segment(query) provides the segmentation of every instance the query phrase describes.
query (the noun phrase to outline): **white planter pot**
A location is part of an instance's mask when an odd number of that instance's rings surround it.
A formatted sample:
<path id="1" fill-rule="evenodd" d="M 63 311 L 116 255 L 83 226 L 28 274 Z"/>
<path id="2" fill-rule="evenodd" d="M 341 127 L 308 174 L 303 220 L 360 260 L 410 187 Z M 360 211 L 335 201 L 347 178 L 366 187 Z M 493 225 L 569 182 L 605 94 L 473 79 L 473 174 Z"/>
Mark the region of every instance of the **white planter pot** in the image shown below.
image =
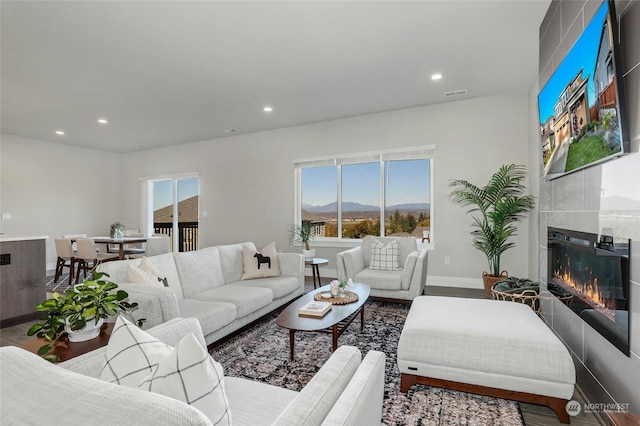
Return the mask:
<path id="1" fill-rule="evenodd" d="M 74 331 L 70 330 L 69 325 L 66 326 L 65 329 L 67 331 L 70 342 L 80 342 L 90 340 L 97 337 L 100 333 L 100 330 L 104 322 L 104 321 L 101 317 L 96 325 L 94 319 L 87 321 L 86 326 L 79 330 Z"/>
<path id="2" fill-rule="evenodd" d="M 315 249 L 311 249 L 309 250 L 303 249 L 302 252 L 305 258 L 305 260 L 310 260 L 315 257 Z"/>

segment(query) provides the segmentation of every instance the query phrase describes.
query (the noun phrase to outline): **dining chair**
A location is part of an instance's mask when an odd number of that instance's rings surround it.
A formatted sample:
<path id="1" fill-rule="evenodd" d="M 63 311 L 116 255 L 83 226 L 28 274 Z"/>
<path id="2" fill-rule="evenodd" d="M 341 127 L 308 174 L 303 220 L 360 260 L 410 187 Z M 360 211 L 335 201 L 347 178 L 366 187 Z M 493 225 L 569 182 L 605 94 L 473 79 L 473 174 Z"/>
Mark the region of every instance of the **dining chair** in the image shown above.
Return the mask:
<path id="1" fill-rule="evenodd" d="M 154 236 L 148 238 L 145 244 L 145 250 L 144 254 L 129 255 L 129 258 L 139 258 L 144 256 L 148 257 L 171 252 L 171 248 L 170 239 L 168 235 L 162 234 L 154 234 Z"/>
<path id="2" fill-rule="evenodd" d="M 126 244 L 124 247 L 124 252 L 125 256 L 132 255 L 141 254 L 145 254 L 145 243 L 134 243 L 132 244 Z M 139 230 L 126 230 L 124 235 L 130 237 L 144 237 L 144 234 L 139 232 Z"/>
<path id="3" fill-rule="evenodd" d="M 91 271 L 101 263 L 105 261 L 114 260 L 118 260 L 120 254 L 112 253 L 102 253 L 97 251 L 94 240 L 90 238 L 81 238 L 76 241 L 78 246 L 77 259 L 78 264 L 76 274 L 76 282 L 79 282 L 80 272 L 83 272 L 86 279 L 87 275 L 87 271 Z"/>
<path id="4" fill-rule="evenodd" d="M 62 235 L 62 238 L 72 239 L 83 238 L 87 238 L 87 234 L 65 234 L 67 235 Z M 74 240 L 74 242 L 72 242 L 72 248 L 75 253 L 77 250 L 77 245 Z"/>
<path id="5" fill-rule="evenodd" d="M 77 263 L 76 253 L 73 250 L 71 240 L 68 238 L 55 238 L 55 244 L 57 257 L 54 283 L 56 283 L 60 277 L 64 267 L 69 268 L 69 285 L 71 285 L 73 280 L 75 264 Z"/>

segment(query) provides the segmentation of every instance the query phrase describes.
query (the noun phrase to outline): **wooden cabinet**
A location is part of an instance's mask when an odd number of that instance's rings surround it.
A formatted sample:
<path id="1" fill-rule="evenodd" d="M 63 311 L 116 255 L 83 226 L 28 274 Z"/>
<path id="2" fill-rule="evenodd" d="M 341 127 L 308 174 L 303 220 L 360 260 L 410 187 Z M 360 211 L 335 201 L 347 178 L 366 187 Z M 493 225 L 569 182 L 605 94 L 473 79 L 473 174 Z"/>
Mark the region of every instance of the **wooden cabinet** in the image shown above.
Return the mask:
<path id="1" fill-rule="evenodd" d="M 46 298 L 46 290 L 45 286 L 46 276 L 45 243 L 46 237 L 2 237 L 0 239 L 0 327 L 4 327 L 17 324 L 38 318 L 43 315 L 35 311 L 35 306 L 43 302 Z"/>

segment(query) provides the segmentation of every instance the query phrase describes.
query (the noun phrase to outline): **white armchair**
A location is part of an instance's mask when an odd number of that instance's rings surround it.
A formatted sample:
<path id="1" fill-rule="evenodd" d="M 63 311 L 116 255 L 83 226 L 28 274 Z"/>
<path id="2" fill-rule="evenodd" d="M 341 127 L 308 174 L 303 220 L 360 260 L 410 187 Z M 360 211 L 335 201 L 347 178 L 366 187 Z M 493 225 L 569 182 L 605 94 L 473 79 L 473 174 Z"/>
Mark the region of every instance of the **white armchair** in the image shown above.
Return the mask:
<path id="1" fill-rule="evenodd" d="M 355 282 L 367 284 L 371 287 L 370 296 L 375 297 L 389 299 L 412 300 L 416 297 L 422 295 L 426 281 L 428 253 L 426 249 L 418 250 L 416 238 L 407 237 L 376 237 L 368 236 L 363 239 L 362 245 L 336 254 L 338 279 L 350 278 Z M 376 239 L 386 246 L 396 240 L 398 241 L 398 269 L 393 270 L 375 269 L 372 264 L 372 250 Z"/>

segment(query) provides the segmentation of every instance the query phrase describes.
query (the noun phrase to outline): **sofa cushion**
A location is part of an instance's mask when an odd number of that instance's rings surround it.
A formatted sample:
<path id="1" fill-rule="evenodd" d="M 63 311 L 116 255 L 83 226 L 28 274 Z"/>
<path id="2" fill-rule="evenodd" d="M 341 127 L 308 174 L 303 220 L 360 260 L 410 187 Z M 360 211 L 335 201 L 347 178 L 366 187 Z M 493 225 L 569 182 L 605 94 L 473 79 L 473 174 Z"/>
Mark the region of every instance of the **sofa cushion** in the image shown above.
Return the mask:
<path id="1" fill-rule="evenodd" d="M 213 360 L 204 347 L 198 342 L 193 333 L 189 333 L 181 339 L 171 353 L 161 360 L 150 375 L 145 378 L 138 386 L 141 389 L 170 397 L 194 406 L 206 414 L 214 425 L 231 425 L 231 413 L 226 394 L 222 365 Z"/>
<path id="2" fill-rule="evenodd" d="M 209 247 L 194 251 L 174 253 L 175 264 L 179 274 L 185 299 L 186 298 L 191 298 L 195 295 L 204 291 L 210 290 L 225 284 L 224 277 L 222 272 L 223 266 L 220 261 L 217 247 Z"/>
<path id="3" fill-rule="evenodd" d="M 195 299 L 208 301 L 227 302 L 232 303 L 236 308 L 237 318 L 242 318 L 270 304 L 273 300 L 273 292 L 268 288 L 244 286 L 230 284 L 219 288 L 200 293 L 194 296 Z"/>
<path id="4" fill-rule="evenodd" d="M 225 265 L 223 272 L 226 284 L 233 283 L 240 280 L 243 272 L 243 265 L 242 248 L 245 244 L 255 249 L 255 245 L 251 242 L 250 242 L 218 246 L 221 264 Z"/>
<path id="5" fill-rule="evenodd" d="M 372 288 L 383 290 L 400 290 L 402 286 L 401 280 L 403 271 L 399 270 L 393 271 L 388 271 L 376 270 L 365 268 L 365 269 L 357 273 L 353 279 L 354 282 L 358 282 L 365 283 Z"/>
<path id="6" fill-rule="evenodd" d="M 233 284 L 241 286 L 270 288 L 273 293 L 273 298 L 278 299 L 291 293 L 300 288 L 298 278 L 296 277 L 292 277 L 280 276 L 282 277 L 259 278 L 248 280 L 239 281 Z"/>
<path id="7" fill-rule="evenodd" d="M 121 316 L 119 316 L 116 321 L 107 346 L 105 364 L 100 374 L 100 379 L 109 382 L 131 387 L 136 387 L 146 376 L 150 374 L 157 363 L 171 352 L 172 348 L 144 331 Z"/>
<path id="8" fill-rule="evenodd" d="M 274 277 L 280 275 L 277 253 L 275 242 L 272 242 L 259 251 L 256 250 L 255 246 L 245 244 L 242 246 L 243 264 L 243 273 L 240 280 L 245 280 L 257 278 L 270 277 Z"/>
<path id="9" fill-rule="evenodd" d="M 231 303 L 207 301 L 192 299 L 184 299 L 177 302 L 180 310 L 180 315 L 185 318 L 194 317 L 198 319 L 201 325 L 204 335 L 208 335 L 220 329 L 234 321 L 237 318 L 235 305 Z"/>
<path id="10" fill-rule="evenodd" d="M 374 239 L 371 248 L 371 254 L 370 269 L 378 270 L 393 271 L 399 269 L 399 244 L 397 238 L 387 244 L 385 244 L 378 239 Z"/>

